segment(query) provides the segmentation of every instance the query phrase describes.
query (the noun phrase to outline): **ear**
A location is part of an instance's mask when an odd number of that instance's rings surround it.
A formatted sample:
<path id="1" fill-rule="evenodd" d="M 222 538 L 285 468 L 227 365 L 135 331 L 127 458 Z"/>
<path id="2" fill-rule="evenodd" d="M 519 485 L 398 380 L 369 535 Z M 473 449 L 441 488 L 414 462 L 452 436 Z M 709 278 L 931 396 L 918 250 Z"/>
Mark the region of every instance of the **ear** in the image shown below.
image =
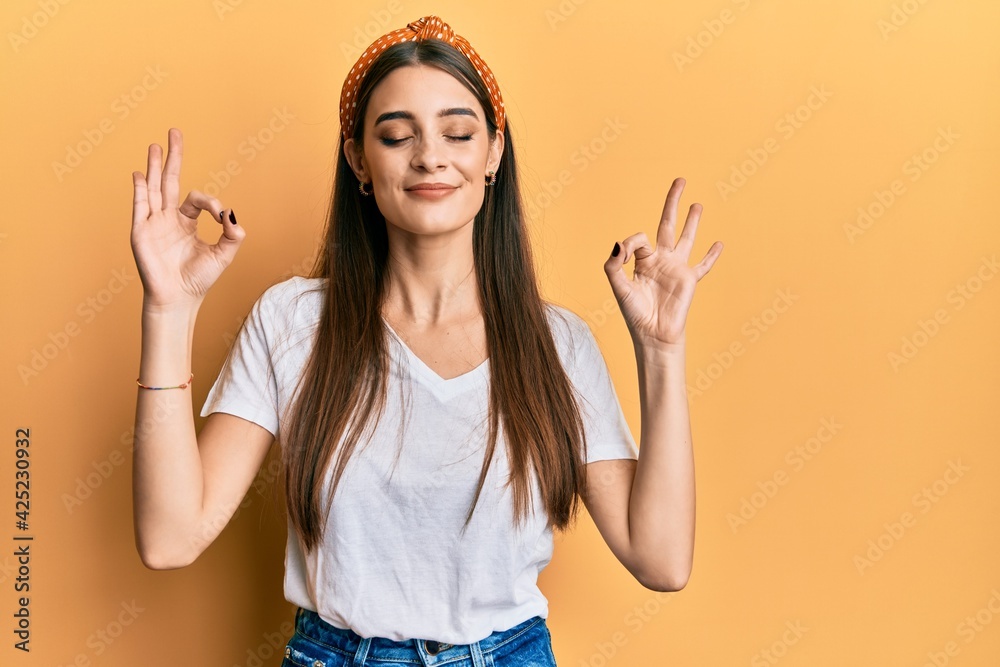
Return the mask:
<path id="1" fill-rule="evenodd" d="M 501 132 L 497 132 L 488 150 L 487 167 L 487 171 L 498 171 L 498 167 L 502 156 L 505 144 L 504 134 Z"/>
<path id="2" fill-rule="evenodd" d="M 370 182 L 370 178 L 362 151 L 352 137 L 344 142 L 343 149 L 345 157 L 360 182 Z"/>

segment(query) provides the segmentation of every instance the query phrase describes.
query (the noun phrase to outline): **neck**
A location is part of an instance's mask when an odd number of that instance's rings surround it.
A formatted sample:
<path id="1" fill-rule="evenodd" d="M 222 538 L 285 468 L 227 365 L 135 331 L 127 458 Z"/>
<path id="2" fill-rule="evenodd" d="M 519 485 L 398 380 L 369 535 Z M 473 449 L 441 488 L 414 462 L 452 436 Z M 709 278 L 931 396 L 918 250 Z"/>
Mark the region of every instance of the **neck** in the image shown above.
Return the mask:
<path id="1" fill-rule="evenodd" d="M 389 225 L 388 292 L 383 312 L 387 317 L 418 327 L 442 325 L 480 315 L 479 288 L 472 249 L 472 222 L 447 234 L 414 234 Z"/>

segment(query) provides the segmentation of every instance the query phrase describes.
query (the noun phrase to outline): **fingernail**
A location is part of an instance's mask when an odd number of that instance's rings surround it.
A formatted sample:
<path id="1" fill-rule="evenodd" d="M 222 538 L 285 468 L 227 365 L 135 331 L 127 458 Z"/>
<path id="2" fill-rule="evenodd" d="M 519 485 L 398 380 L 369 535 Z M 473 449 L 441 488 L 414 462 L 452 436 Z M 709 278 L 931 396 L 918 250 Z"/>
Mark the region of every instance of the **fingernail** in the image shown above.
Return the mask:
<path id="1" fill-rule="evenodd" d="M 613 249 L 612 254 L 613 257 L 617 257 L 620 251 L 620 243 L 616 242 Z"/>
<path id="2" fill-rule="evenodd" d="M 235 225 L 237 223 L 233 210 L 230 210 L 229 217 L 230 222 Z"/>

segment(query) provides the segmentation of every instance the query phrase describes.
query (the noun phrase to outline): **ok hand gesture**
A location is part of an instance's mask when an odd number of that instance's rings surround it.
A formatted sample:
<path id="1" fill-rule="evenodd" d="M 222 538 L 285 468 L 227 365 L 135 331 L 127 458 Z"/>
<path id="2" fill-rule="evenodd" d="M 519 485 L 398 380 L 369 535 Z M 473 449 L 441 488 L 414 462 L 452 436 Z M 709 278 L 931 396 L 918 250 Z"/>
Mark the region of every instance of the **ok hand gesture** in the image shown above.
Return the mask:
<path id="1" fill-rule="evenodd" d="M 691 204 L 680 238 L 674 243 L 677 208 L 686 181 L 682 178 L 676 178 L 668 192 L 657 232 L 656 247 L 651 247 L 645 233 L 640 232 L 629 237 L 615 247 L 620 250 L 605 262 L 604 268 L 635 345 L 643 348 L 667 350 L 683 348 L 686 317 L 691 304 L 696 283 L 710 270 L 721 253 L 724 244 L 717 241 L 711 246 L 703 259 L 693 267 L 687 266 L 702 208 L 700 204 Z M 623 269 L 624 263 L 634 255 L 635 261 L 633 280 L 629 280 Z"/>
<path id="2" fill-rule="evenodd" d="M 134 189 L 133 215 L 130 242 L 144 290 L 144 307 L 166 308 L 199 305 L 207 291 L 233 259 L 245 236 L 232 211 L 226 212 L 220 201 L 194 189 L 178 207 L 179 183 L 183 138 L 179 129 L 171 128 L 168 132 L 168 154 L 161 173 L 162 149 L 156 143 L 149 146 L 146 176 L 137 170 L 132 173 Z M 222 226 L 222 233 L 216 244 L 209 245 L 197 237 L 197 219 L 201 211 L 208 211 Z"/>

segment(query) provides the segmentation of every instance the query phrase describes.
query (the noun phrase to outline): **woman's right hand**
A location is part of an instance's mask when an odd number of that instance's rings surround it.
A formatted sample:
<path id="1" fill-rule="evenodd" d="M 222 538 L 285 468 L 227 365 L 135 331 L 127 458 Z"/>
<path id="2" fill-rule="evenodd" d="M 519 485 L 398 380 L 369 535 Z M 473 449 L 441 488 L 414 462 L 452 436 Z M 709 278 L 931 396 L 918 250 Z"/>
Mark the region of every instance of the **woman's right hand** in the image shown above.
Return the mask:
<path id="1" fill-rule="evenodd" d="M 171 128 L 168 132 L 168 154 L 161 173 L 162 150 L 158 144 L 149 145 L 146 177 L 139 170 L 132 173 L 134 188 L 133 216 L 130 241 L 144 291 L 144 307 L 165 308 L 198 306 L 210 288 L 233 259 L 245 236 L 245 232 L 231 211 L 227 212 L 219 200 L 193 189 L 178 207 L 179 183 L 183 138 L 179 129 Z M 209 245 L 197 237 L 197 219 L 201 211 L 208 211 L 222 226 L 222 233 L 216 245 Z"/>

